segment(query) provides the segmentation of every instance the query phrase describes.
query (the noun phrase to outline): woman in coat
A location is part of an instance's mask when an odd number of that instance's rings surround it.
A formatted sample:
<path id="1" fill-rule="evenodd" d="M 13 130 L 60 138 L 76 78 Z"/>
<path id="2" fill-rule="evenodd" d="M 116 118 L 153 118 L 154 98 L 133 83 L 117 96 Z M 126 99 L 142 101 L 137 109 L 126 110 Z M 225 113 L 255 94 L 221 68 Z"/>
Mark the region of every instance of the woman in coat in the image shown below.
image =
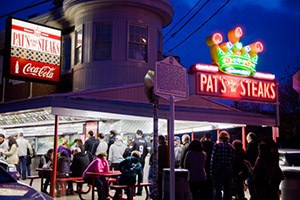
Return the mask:
<path id="1" fill-rule="evenodd" d="M 18 165 L 19 160 L 18 153 L 18 145 L 15 138 L 11 136 L 9 136 L 8 139 L 8 151 L 7 151 L 3 153 L 3 154 L 8 157 L 6 159 L 8 164 L 11 164 Z"/>

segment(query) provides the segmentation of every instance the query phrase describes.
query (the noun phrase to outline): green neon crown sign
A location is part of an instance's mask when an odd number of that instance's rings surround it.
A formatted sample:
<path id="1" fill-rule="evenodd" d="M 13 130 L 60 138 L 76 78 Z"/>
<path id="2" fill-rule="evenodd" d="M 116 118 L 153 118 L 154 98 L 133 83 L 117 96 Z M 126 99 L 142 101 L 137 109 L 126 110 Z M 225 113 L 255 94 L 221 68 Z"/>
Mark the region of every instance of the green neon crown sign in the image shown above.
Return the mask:
<path id="1" fill-rule="evenodd" d="M 239 40 L 243 33 L 242 28 L 238 27 L 228 32 L 228 37 L 229 41 L 222 44 L 223 38 L 220 33 L 216 33 L 208 37 L 206 40 L 207 45 L 210 46 L 210 50 L 213 64 L 218 65 L 221 71 L 225 73 L 238 76 L 242 76 L 246 77 L 251 76 L 256 72 L 256 66 L 258 59 L 258 53 L 263 52 L 263 44 L 260 42 L 256 42 L 246 46 L 243 45 Z"/>

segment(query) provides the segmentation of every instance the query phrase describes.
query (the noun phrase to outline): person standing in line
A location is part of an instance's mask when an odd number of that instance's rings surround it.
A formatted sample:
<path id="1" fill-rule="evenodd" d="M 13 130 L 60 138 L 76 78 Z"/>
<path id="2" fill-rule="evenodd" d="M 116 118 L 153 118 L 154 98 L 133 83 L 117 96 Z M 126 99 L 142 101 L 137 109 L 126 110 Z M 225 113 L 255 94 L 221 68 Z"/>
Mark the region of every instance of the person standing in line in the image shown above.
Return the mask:
<path id="1" fill-rule="evenodd" d="M 258 200 L 279 200 L 279 187 L 280 183 L 284 178 L 284 176 L 275 157 L 272 154 L 272 147 L 268 144 L 263 142 L 259 144 L 259 154 L 254 167 L 252 167 L 250 162 L 246 162 L 247 165 L 250 171 L 254 176 L 253 177 L 254 185 L 257 197 Z"/>
<path id="2" fill-rule="evenodd" d="M 184 162 L 184 166 L 189 172 L 189 185 L 193 200 L 207 199 L 208 198 L 203 198 L 204 196 L 203 195 L 207 192 L 206 187 L 206 182 L 207 178 L 205 168 L 206 158 L 206 154 L 203 149 L 203 147 L 200 141 L 198 140 L 194 140 L 190 143 L 189 148 L 189 150 L 186 155 Z"/>
<path id="3" fill-rule="evenodd" d="M 245 163 L 246 159 L 246 154 L 244 148 L 243 150 L 243 145 L 241 140 L 234 140 L 232 143 L 233 147 L 234 146 L 236 154 L 236 161 L 234 169 L 234 175 L 233 184 L 234 188 L 235 196 L 238 200 L 246 200 L 244 190 L 244 181 L 248 178 L 249 174 L 249 171 Z"/>
<path id="4" fill-rule="evenodd" d="M 28 150 L 31 157 L 33 154 L 32 146 L 31 145 L 28 140 L 23 137 L 23 132 L 19 133 L 17 141 L 18 147 L 19 164 L 17 167 L 18 172 L 20 173 L 22 179 L 25 180 L 26 180 L 27 176 L 27 152 Z"/>
<path id="5" fill-rule="evenodd" d="M 162 187 L 163 177 L 163 169 L 165 168 L 169 168 L 169 148 L 167 144 L 165 136 L 161 135 L 159 135 L 158 140 L 159 145 L 158 146 L 158 182 L 159 198 L 163 199 L 162 195 L 163 191 Z"/>
<path id="6" fill-rule="evenodd" d="M 13 165 L 17 166 L 19 162 L 18 149 L 18 145 L 16 140 L 13 136 L 9 136 L 8 139 L 8 150 L 6 152 L 2 152 L 4 153 L 2 154 L 6 156 L 6 160 L 8 164 L 15 164 Z"/>
<path id="7" fill-rule="evenodd" d="M 230 190 L 231 182 L 233 178 L 234 167 L 235 163 L 235 150 L 233 146 L 229 143 L 230 137 L 228 132 L 226 131 L 221 131 L 219 134 L 218 139 L 218 143 L 214 143 L 211 159 L 211 171 L 210 171 L 213 182 L 214 194 L 214 199 L 217 200 L 231 200 L 231 192 Z M 222 190 L 223 192 L 223 199 L 222 196 Z"/>
<path id="8" fill-rule="evenodd" d="M 27 164 L 26 162 L 27 174 L 29 176 L 31 176 L 31 170 L 32 158 L 34 158 L 36 154 L 33 145 L 31 145 L 32 149 L 32 153 L 33 152 L 31 155 L 29 149 L 27 149 Z"/>
<path id="9" fill-rule="evenodd" d="M 119 168 L 118 166 L 120 162 L 124 160 L 123 155 L 127 147 L 123 142 L 123 139 L 121 135 L 117 135 L 116 137 L 116 141 L 110 146 L 108 160 L 111 169 L 119 170 Z"/>
<path id="10" fill-rule="evenodd" d="M 97 140 L 94 144 L 92 150 L 92 155 L 95 156 L 99 154 L 101 152 L 107 152 L 108 150 L 108 145 L 106 141 L 104 141 L 104 137 L 105 137 L 103 133 L 98 133 L 97 136 Z"/>
<path id="11" fill-rule="evenodd" d="M 182 152 L 180 141 L 180 137 L 176 136 L 174 138 L 174 147 L 175 163 L 175 168 L 180 168 L 181 158 L 181 150 Z"/>
<path id="12" fill-rule="evenodd" d="M 212 133 L 208 132 L 206 134 L 205 132 L 203 139 L 202 137 L 201 143 L 203 147 L 203 148 L 206 153 L 207 158 L 206 159 L 205 168 L 207 176 L 207 182 L 206 187 L 207 185 L 207 192 L 204 194 L 207 195 L 207 200 L 212 200 L 213 198 L 213 186 L 212 179 L 210 175 L 210 170 L 211 158 L 213 147 L 215 143 L 211 139 L 211 134 Z"/>
<path id="13" fill-rule="evenodd" d="M 255 133 L 251 132 L 249 132 L 246 137 L 247 143 L 246 154 L 246 158 L 250 163 L 252 167 L 254 167 L 256 160 L 258 156 L 258 143 L 257 138 Z M 248 189 L 250 194 L 250 200 L 257 200 L 256 193 L 254 185 L 254 178 L 252 174 L 250 174 L 249 177 L 246 182 L 247 182 Z"/>
<path id="14" fill-rule="evenodd" d="M 182 137 L 182 144 L 183 142 L 182 146 L 181 155 L 181 160 L 180 158 L 181 162 L 181 168 L 184 168 L 184 161 L 187 151 L 188 147 L 190 143 L 190 136 L 188 134 L 184 134 Z"/>
<path id="15" fill-rule="evenodd" d="M 143 132 L 141 130 L 137 130 L 136 135 L 135 133 L 135 138 L 132 142 L 131 145 L 131 152 L 135 150 L 139 151 L 141 155 L 140 161 L 142 166 L 142 169 L 144 169 L 145 161 L 145 159 L 148 153 L 147 143 L 146 142 L 143 138 Z M 142 194 L 142 187 L 139 187 L 137 192 L 136 195 L 141 196 Z M 143 177 L 140 179 L 143 180 Z"/>
<path id="16" fill-rule="evenodd" d="M 5 142 L 5 138 L 4 134 L 0 133 L 0 160 L 6 161 L 5 160 L 5 158 L 3 154 L 2 153 L 7 151 L 8 149 L 8 144 L 6 140 Z"/>
<path id="17" fill-rule="evenodd" d="M 111 130 L 109 135 L 108 144 L 107 155 L 109 155 L 109 149 L 112 144 L 114 144 L 114 143 L 116 139 L 117 132 L 115 130 Z"/>
<path id="18" fill-rule="evenodd" d="M 84 151 L 86 151 L 87 152 L 89 156 L 91 161 L 93 160 L 92 150 L 94 143 L 96 143 L 98 140 L 94 137 L 94 133 L 91 129 L 88 133 L 89 134 L 89 138 L 85 141 L 84 146 Z"/>

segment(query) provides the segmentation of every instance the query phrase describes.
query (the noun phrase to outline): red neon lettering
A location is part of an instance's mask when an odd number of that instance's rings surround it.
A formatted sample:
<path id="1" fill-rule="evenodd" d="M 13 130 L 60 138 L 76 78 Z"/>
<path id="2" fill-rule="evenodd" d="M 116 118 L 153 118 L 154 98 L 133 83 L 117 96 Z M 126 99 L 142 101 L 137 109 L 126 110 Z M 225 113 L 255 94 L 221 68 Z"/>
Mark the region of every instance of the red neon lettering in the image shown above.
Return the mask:
<path id="1" fill-rule="evenodd" d="M 207 82 L 207 76 L 205 74 L 201 74 L 200 77 L 200 91 L 204 91 L 204 86 Z"/>

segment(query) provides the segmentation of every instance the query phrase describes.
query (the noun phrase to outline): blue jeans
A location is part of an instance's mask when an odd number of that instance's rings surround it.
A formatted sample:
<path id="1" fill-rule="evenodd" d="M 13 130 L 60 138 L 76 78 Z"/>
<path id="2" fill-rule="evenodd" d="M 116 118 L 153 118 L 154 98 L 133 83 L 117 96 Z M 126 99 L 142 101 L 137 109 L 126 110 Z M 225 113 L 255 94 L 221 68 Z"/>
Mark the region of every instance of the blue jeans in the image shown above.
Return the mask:
<path id="1" fill-rule="evenodd" d="M 26 167 L 27 161 L 27 156 L 20 156 L 19 159 L 19 164 L 17 165 L 17 169 L 20 174 L 22 179 L 25 180 L 27 177 L 26 173 L 27 169 L 27 165 Z"/>

